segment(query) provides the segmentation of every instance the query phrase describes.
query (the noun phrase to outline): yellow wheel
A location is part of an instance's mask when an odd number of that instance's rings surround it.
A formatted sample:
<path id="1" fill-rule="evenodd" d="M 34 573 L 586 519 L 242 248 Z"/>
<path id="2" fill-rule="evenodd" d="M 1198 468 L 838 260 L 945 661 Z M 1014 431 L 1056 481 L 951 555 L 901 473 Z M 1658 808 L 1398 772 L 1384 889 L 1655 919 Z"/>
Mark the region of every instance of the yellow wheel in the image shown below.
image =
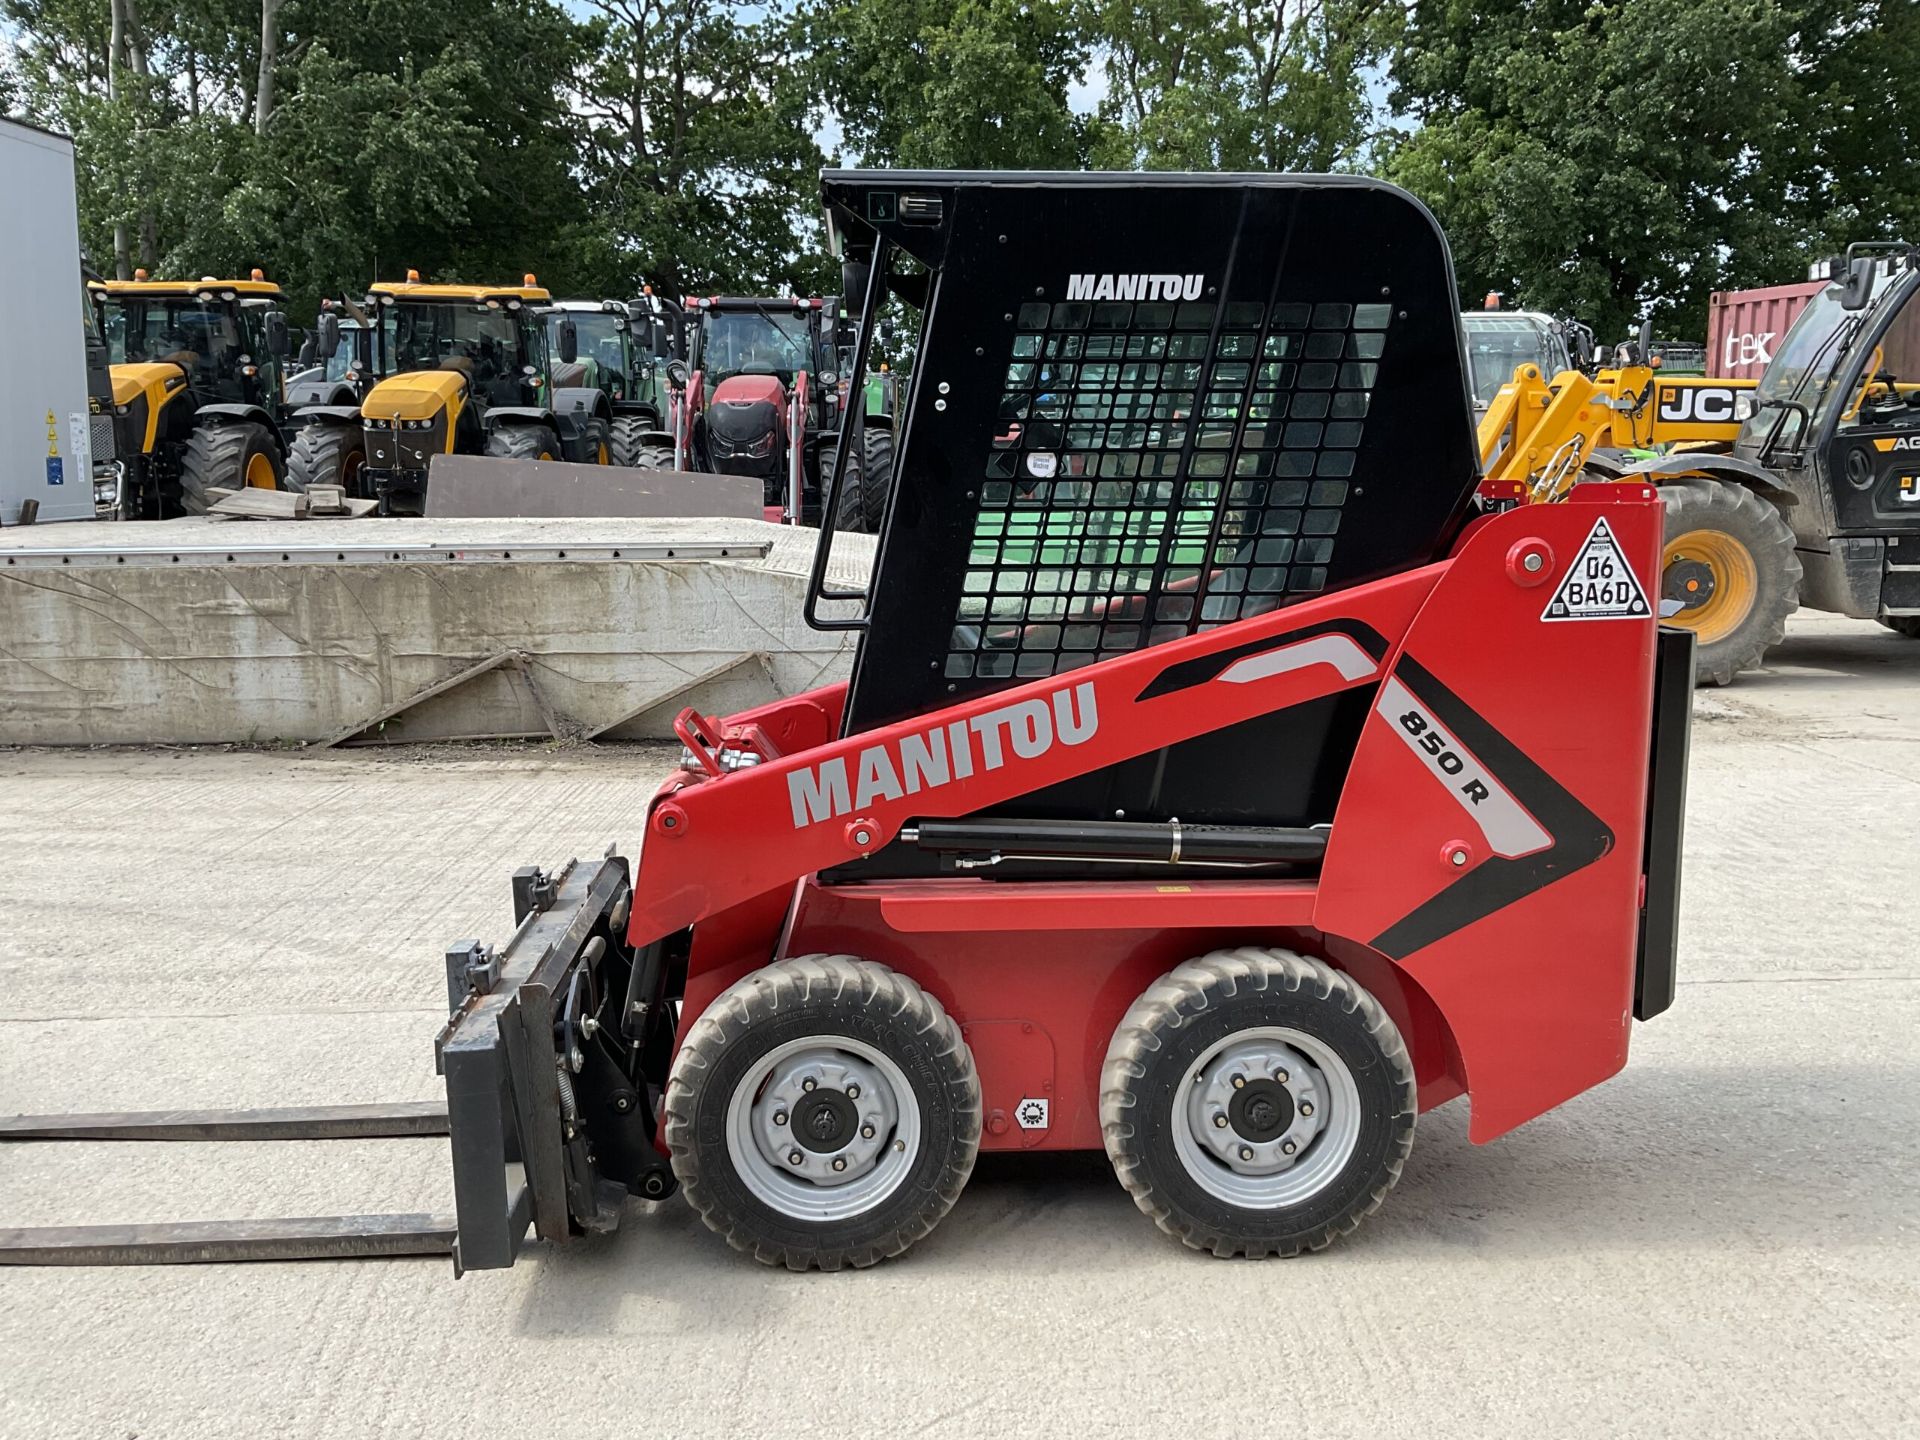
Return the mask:
<path id="1" fill-rule="evenodd" d="M 595 463 L 601 466 L 608 466 L 612 463 L 609 445 L 603 441 L 598 447 Z"/>
<path id="2" fill-rule="evenodd" d="M 1683 608 L 1673 619 L 1675 623 L 1694 630 L 1699 644 L 1706 645 L 1725 639 L 1751 614 L 1758 588 L 1757 570 L 1752 554 L 1736 537 L 1723 532 L 1698 528 L 1667 540 L 1662 561 L 1662 586 L 1664 598 L 1681 601 Z"/>
<path id="3" fill-rule="evenodd" d="M 246 487 L 271 490 L 277 488 L 274 462 L 271 455 L 263 451 L 252 453 L 247 462 L 244 474 Z"/>
<path id="4" fill-rule="evenodd" d="M 1664 623 L 1692 630 L 1696 638 L 1696 681 L 1724 685 L 1742 670 L 1759 664 L 1767 649 L 1783 639 L 1787 616 L 1796 608 L 1802 573 L 1791 530 L 1776 505 L 1744 486 L 1702 477 L 1681 477 L 1660 485 L 1666 512 L 1661 584 L 1662 600 L 1679 607 Z"/>

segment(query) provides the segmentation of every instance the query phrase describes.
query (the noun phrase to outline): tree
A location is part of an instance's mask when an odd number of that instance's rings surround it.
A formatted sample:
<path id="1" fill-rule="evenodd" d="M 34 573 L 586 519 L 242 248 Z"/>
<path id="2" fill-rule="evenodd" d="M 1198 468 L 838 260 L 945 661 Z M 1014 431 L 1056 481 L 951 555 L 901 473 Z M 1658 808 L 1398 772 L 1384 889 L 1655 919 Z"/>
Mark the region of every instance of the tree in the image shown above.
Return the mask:
<path id="1" fill-rule="evenodd" d="M 1531 307 L 1578 316 L 1606 336 L 1621 334 L 1649 307 L 1663 327 L 1702 332 L 1707 294 L 1772 250 L 1784 197 L 1766 159 L 1766 145 L 1794 117 L 1797 88 L 1789 58 L 1794 19 L 1777 0 L 1417 0 L 1393 62 L 1396 108 L 1419 124 L 1389 147 L 1384 168 L 1430 202 L 1449 234 L 1465 294 L 1498 289 Z"/>
<path id="2" fill-rule="evenodd" d="M 820 154 L 806 121 L 806 99 L 792 79 L 799 36 L 782 16 L 728 0 L 590 0 L 596 13 L 577 83 L 588 221 L 572 233 L 580 271 L 598 278 L 601 291 L 631 295 L 645 278 L 672 295 L 711 289 L 785 290 L 813 244 L 799 217 L 815 208 Z"/>
<path id="3" fill-rule="evenodd" d="M 1351 166 L 1359 159 L 1373 120 L 1366 79 L 1390 40 L 1398 12 L 1380 0 L 1166 0 L 1145 6 L 1122 0 L 1101 0 L 1096 25 L 1108 89 L 1099 113 L 1104 126 L 1097 159 L 1107 166 L 1278 171 L 1326 171 Z"/>
<path id="4" fill-rule="evenodd" d="M 813 58 L 811 76 L 851 151 L 861 164 L 927 168 L 1072 169 L 1087 163 L 1091 129 L 1069 106 L 1066 93 L 1085 69 L 1091 48 L 1081 9 L 1063 0 L 824 0 L 802 18 Z"/>

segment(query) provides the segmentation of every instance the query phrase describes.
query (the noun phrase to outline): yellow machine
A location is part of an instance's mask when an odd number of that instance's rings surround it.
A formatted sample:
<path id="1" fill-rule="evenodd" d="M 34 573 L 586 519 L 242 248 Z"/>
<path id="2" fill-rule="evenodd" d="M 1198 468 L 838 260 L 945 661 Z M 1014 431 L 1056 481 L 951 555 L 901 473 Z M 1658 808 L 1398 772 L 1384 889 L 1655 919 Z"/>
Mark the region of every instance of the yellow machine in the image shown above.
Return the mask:
<path id="1" fill-rule="evenodd" d="M 155 518 L 206 511 L 214 488 L 279 488 L 285 474 L 287 447 L 282 425 L 281 363 L 289 348 L 283 292 L 256 269 L 248 280 L 153 281 L 140 271 L 132 281 L 93 281 L 90 286 L 110 358 L 116 449 L 125 466 L 123 488 L 114 510 L 123 518 Z"/>
<path id="2" fill-rule="evenodd" d="M 485 454 L 506 458 L 609 464 L 613 416 L 606 395 L 595 387 L 555 387 L 544 312 L 551 298 L 529 273 L 521 286 L 475 286 L 425 283 L 411 270 L 405 282 L 372 285 L 364 304 L 371 321 L 372 372 L 384 376 L 357 406 L 311 406 L 297 412 L 292 484 L 348 479 L 357 492 L 379 500 L 382 514 L 423 514 L 430 461 L 435 454 Z M 339 342 L 338 327 L 322 327 L 315 359 L 325 362 Z M 573 332 L 562 326 L 560 363 L 570 364 L 576 357 L 565 352 Z"/>
<path id="3" fill-rule="evenodd" d="M 1807 304 L 1758 382 L 1665 376 L 1638 360 L 1648 347 L 1624 347 L 1623 363 L 1591 376 L 1570 370 L 1547 379 L 1536 366 L 1521 366 L 1493 400 L 1478 429 L 1486 478 L 1521 482 L 1534 501 L 1555 501 L 1581 481 L 1627 479 L 1660 485 L 1667 510 L 1661 597 L 1673 623 L 1695 630 L 1697 679 L 1725 684 L 1784 636 L 1787 616 L 1799 605 L 1876 621 L 1904 636 L 1920 638 L 1920 248 L 1899 244 L 1856 245 L 1832 268 L 1833 281 Z"/>

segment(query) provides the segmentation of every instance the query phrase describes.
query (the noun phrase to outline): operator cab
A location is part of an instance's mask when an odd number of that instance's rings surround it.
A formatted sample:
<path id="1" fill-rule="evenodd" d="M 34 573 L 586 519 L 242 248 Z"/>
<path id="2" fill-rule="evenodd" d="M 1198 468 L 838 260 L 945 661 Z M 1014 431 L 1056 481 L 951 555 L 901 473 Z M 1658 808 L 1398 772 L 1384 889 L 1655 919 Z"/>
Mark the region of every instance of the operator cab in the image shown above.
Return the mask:
<path id="1" fill-rule="evenodd" d="M 1909 559 L 1899 547 L 1920 535 L 1920 248 L 1900 246 L 1854 246 L 1834 278 L 1801 312 L 1758 385 L 1735 444 L 1735 454 L 1773 468 L 1796 501 L 1785 509 L 1804 571 L 1803 596 L 1819 608 L 1860 616 L 1920 616 L 1920 559 Z"/>
<path id="2" fill-rule="evenodd" d="M 854 619 L 832 613 L 850 597 L 823 584 L 831 524 L 817 556 L 810 621 L 862 632 L 841 733 L 851 734 L 1281 607 L 1443 557 L 1472 511 L 1478 469 L 1454 277 L 1442 233 L 1419 201 L 1387 184 L 1343 177 L 846 172 L 824 176 L 830 227 L 845 265 L 845 305 L 864 320 L 850 369 L 864 373 L 875 311 L 890 294 L 923 305 L 918 355 L 899 410 L 897 467 L 870 581 Z M 1023 799 L 1024 819 L 1098 815 L 1138 820 L 1302 826 L 1327 821 L 1371 695 L 1365 689 L 1257 718 Z M 872 865 L 925 862 L 895 845 Z M 1281 767 L 1247 764 L 1263 753 L 1305 758 Z M 1393 244 L 1356 245 L 1355 235 L 1393 236 Z"/>

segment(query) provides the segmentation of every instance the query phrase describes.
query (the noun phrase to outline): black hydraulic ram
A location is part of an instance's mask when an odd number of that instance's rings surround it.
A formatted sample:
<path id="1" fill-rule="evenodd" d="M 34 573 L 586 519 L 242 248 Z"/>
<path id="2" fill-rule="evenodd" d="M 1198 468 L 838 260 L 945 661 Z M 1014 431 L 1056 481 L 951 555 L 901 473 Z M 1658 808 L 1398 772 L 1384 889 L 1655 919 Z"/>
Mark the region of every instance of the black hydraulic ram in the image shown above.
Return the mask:
<path id="1" fill-rule="evenodd" d="M 975 868 L 1010 860 L 1057 859 L 1116 863 L 1190 865 L 1236 868 L 1277 864 L 1318 864 L 1324 856 L 1328 835 L 1326 828 L 1184 825 L 1180 822 L 1083 821 L 985 818 L 922 821 L 901 831 L 900 840 L 924 850 L 964 857 L 954 862 L 961 868 Z"/>

